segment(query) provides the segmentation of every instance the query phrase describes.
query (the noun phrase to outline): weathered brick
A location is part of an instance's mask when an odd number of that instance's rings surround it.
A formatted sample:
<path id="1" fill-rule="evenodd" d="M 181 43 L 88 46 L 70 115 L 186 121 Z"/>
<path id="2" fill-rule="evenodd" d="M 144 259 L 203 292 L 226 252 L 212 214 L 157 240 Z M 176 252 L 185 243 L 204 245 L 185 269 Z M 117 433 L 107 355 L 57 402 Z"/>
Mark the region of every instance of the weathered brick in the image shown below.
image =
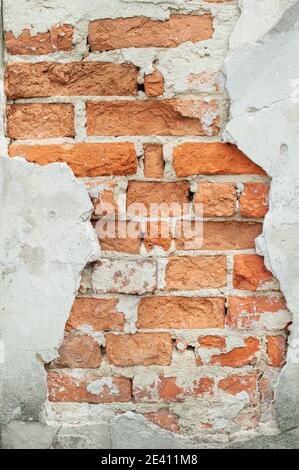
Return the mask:
<path id="1" fill-rule="evenodd" d="M 240 214 L 245 217 L 258 218 L 263 218 L 267 214 L 269 207 L 269 195 L 270 185 L 263 183 L 257 183 L 251 182 L 244 184 L 244 190 L 241 195 L 239 200 L 240 208 Z"/>
<path id="2" fill-rule="evenodd" d="M 165 251 L 168 251 L 170 249 L 172 240 L 171 228 L 168 222 L 164 221 L 160 221 L 158 222 L 148 222 L 146 228 L 146 232 L 144 240 L 144 245 L 147 251 L 151 251 L 155 246 L 161 248 Z"/>
<path id="3" fill-rule="evenodd" d="M 204 183 L 199 183 L 197 193 L 195 194 L 194 201 L 195 204 L 201 204 L 196 212 L 199 215 L 203 214 L 206 217 L 226 217 L 233 216 L 236 211 L 236 187 L 234 183 L 218 183 L 202 182 Z"/>
<path id="4" fill-rule="evenodd" d="M 130 143 L 80 143 L 76 144 L 32 145 L 13 144 L 9 146 L 9 153 L 10 157 L 21 156 L 25 157 L 27 161 L 43 165 L 62 161 L 67 163 L 78 177 L 91 176 L 130 175 L 136 173 L 137 167 L 137 158 L 134 145 Z"/>
<path id="5" fill-rule="evenodd" d="M 280 368 L 285 364 L 286 360 L 286 356 L 287 342 L 286 338 L 282 335 L 278 335 L 274 336 L 266 336 L 267 344 L 267 350 L 268 362 L 271 367 Z"/>
<path id="6" fill-rule="evenodd" d="M 133 381 L 133 394 L 135 402 L 155 402 L 160 400 L 167 403 L 176 402 L 181 402 L 188 398 L 209 395 L 213 395 L 214 389 L 214 380 L 207 377 L 202 377 L 195 379 L 188 385 L 180 385 L 177 377 L 173 376 L 167 377 L 161 374 L 162 375 L 157 376 L 153 383 L 147 382 L 140 386 L 140 384 Z"/>
<path id="7" fill-rule="evenodd" d="M 67 333 L 59 350 L 59 357 L 51 363 L 51 368 L 87 368 L 91 369 L 100 367 L 101 362 L 101 351 L 97 342 L 91 337 L 85 335 L 79 336 L 69 333 Z"/>
<path id="8" fill-rule="evenodd" d="M 74 120 L 74 108 L 72 104 L 58 103 L 37 103 L 31 104 L 16 104 L 7 106 L 7 136 L 12 139 L 20 139 L 24 140 L 31 139 L 43 139 L 59 137 L 75 137 Z"/>
<path id="9" fill-rule="evenodd" d="M 287 308 L 284 298 L 270 297 L 230 297 L 228 299 L 228 313 L 227 322 L 228 326 L 243 329 L 254 327 L 283 330 L 291 321 L 291 316 L 287 309 Z"/>
<path id="10" fill-rule="evenodd" d="M 81 329 L 86 326 L 95 331 L 105 331 L 110 330 L 119 331 L 123 331 L 125 324 L 125 320 L 124 315 L 117 310 L 118 299 L 77 298 L 75 301 L 71 311 L 70 317 L 68 321 L 68 326 L 74 329 Z"/>
<path id="11" fill-rule="evenodd" d="M 226 338 L 221 336 L 218 336 L 209 335 L 205 336 L 202 336 L 198 338 L 198 344 L 200 348 L 223 349 L 227 348 L 226 347 Z"/>
<path id="12" fill-rule="evenodd" d="M 184 143 L 174 148 L 174 159 L 173 163 L 177 176 L 204 175 L 222 174 L 227 175 L 252 174 L 265 175 L 264 171 L 245 156 L 235 145 L 220 143 L 199 143 L 192 142 L 188 143 Z"/>
<path id="13" fill-rule="evenodd" d="M 92 51 L 101 51 L 124 48 L 135 47 L 141 48 L 152 47 L 174 47 L 186 41 L 197 42 L 211 38 L 213 33 L 213 19 L 211 15 L 206 14 L 202 15 L 172 15 L 169 19 L 164 21 L 151 19 L 143 16 L 139 17 L 110 19 L 105 19 L 94 21 L 89 24 L 89 33 L 88 40 Z"/>
<path id="14" fill-rule="evenodd" d="M 108 363 L 121 367 L 135 366 L 142 365 L 146 366 L 155 365 L 162 365 L 167 366 L 171 364 L 172 350 L 172 342 L 171 335 L 167 333 L 137 333 L 133 335 L 126 335 L 116 336 L 112 334 L 108 334 L 106 337 L 106 350 Z"/>
<path id="15" fill-rule="evenodd" d="M 164 169 L 165 163 L 163 157 L 163 146 L 159 144 L 146 144 L 143 146 L 144 156 L 144 174 L 145 178 L 163 178 L 164 174 Z"/>
<path id="16" fill-rule="evenodd" d="M 225 256 L 194 256 L 190 257 L 170 257 L 166 269 L 166 290 L 195 290 L 203 288 L 211 288 L 224 287 L 227 282 L 226 276 L 227 272 Z"/>
<path id="17" fill-rule="evenodd" d="M 14 35 L 11 31 L 5 32 L 5 41 L 8 53 L 14 55 L 18 54 L 21 55 L 40 55 L 53 53 L 59 51 L 70 51 L 73 47 L 73 38 L 74 30 L 73 26 L 66 24 L 61 25 L 52 26 L 49 31 L 32 35 L 30 29 L 25 29 L 18 35 Z"/>
<path id="18" fill-rule="evenodd" d="M 120 100 L 89 102 L 87 104 L 87 134 L 91 136 L 120 136 L 143 135 L 181 136 L 188 135 L 215 135 L 219 133 L 219 114 L 218 103 L 216 100 L 206 101 L 198 99 L 191 100 L 173 99 L 166 100 L 140 100 L 136 101 Z M 209 125 L 205 124 L 209 116 Z"/>
<path id="19" fill-rule="evenodd" d="M 100 62 L 88 62 L 56 63 L 50 62 L 28 63 L 21 62 L 9 64 L 6 69 L 5 76 L 5 90 L 7 97 L 11 99 L 56 96 L 110 96 L 137 95 L 137 88 L 138 68 L 131 64 L 123 64 Z"/>
<path id="20" fill-rule="evenodd" d="M 250 399 L 251 404 L 257 404 L 258 380 L 258 376 L 255 372 L 251 374 L 241 375 L 233 375 L 219 381 L 218 384 L 218 388 L 232 395 L 236 395 L 243 392 L 247 393 Z"/>
<path id="21" fill-rule="evenodd" d="M 165 204 L 167 205 L 174 204 L 174 210 L 169 212 L 171 216 L 173 214 L 178 215 L 182 214 L 184 207 L 183 205 L 189 203 L 189 182 L 152 182 L 130 181 L 128 185 L 127 196 L 127 209 L 130 214 L 130 205 L 138 203 L 144 205 L 145 210 L 144 215 L 154 217 L 155 215 L 151 213 L 151 204 Z M 167 211 L 169 206 L 165 206 Z M 162 208 L 162 216 L 163 214 L 163 206 Z M 156 208 L 152 207 L 153 211 Z"/>
<path id="22" fill-rule="evenodd" d="M 152 259 L 113 259 L 103 258 L 98 262 L 96 264 L 92 276 L 92 285 L 94 293 L 109 293 L 142 294 L 155 291 L 156 285 L 156 261 Z"/>
<path id="23" fill-rule="evenodd" d="M 107 376 L 102 376 L 95 374 L 87 373 L 87 374 L 62 371 L 49 371 L 48 376 L 48 382 L 49 400 L 53 402 L 72 402 L 98 404 L 103 403 L 128 402 L 132 400 L 132 387 L 131 380 L 125 377 Z"/>
<path id="24" fill-rule="evenodd" d="M 140 252 L 141 240 L 141 228 L 139 223 L 131 221 L 129 222 L 101 219 L 96 223 L 95 227 L 100 243 L 102 250 L 106 250 L 118 252 L 123 252 L 131 254 L 137 254 Z"/>
<path id="25" fill-rule="evenodd" d="M 203 223 L 203 237 L 198 235 L 192 224 L 194 235 L 190 234 L 189 229 L 186 236 L 179 234 L 179 235 L 176 241 L 177 245 L 177 249 L 182 250 L 240 250 L 255 249 L 255 240 L 262 232 L 262 224 L 252 222 L 230 221 L 225 221 L 219 222 L 209 221 Z"/>
<path id="26" fill-rule="evenodd" d="M 148 97 L 155 97 L 163 95 L 164 91 L 164 78 L 161 72 L 157 70 L 156 70 L 152 73 L 144 76 L 144 86 L 145 92 Z"/>
<path id="27" fill-rule="evenodd" d="M 244 338 L 244 346 L 234 348 L 228 352 L 220 354 L 214 354 L 208 362 L 209 365 L 226 366 L 236 368 L 241 367 L 247 365 L 255 364 L 257 361 L 257 355 L 260 350 L 260 339 L 253 337 Z"/>
<path id="28" fill-rule="evenodd" d="M 146 297 L 140 300 L 138 315 L 138 320 L 137 324 L 138 328 L 150 329 L 157 328 L 195 329 L 200 328 L 224 328 L 225 310 L 224 299 L 218 298 L 180 297 Z"/>
<path id="29" fill-rule="evenodd" d="M 177 377 L 168 377 L 160 376 L 159 381 L 157 385 L 158 389 L 158 399 L 168 402 L 172 402 L 181 401 L 185 398 L 192 396 L 198 396 L 206 394 L 211 395 L 213 394 L 214 380 L 206 377 L 203 377 L 197 380 L 194 380 L 191 386 L 186 386 L 184 387 L 177 384 Z"/>
<path id="30" fill-rule="evenodd" d="M 168 409 L 164 408 L 162 408 L 156 412 L 149 412 L 144 414 L 145 417 L 154 424 L 160 427 L 160 428 L 165 429 L 172 432 L 178 432 L 180 431 L 180 427 L 178 423 L 177 415 L 172 412 Z"/>
<path id="31" fill-rule="evenodd" d="M 233 284 L 234 288 L 242 290 L 248 290 L 252 291 L 263 290 L 273 287 L 273 277 L 271 272 L 267 270 L 264 264 L 264 258 L 260 256 L 256 255 L 234 255 L 234 261 Z"/>

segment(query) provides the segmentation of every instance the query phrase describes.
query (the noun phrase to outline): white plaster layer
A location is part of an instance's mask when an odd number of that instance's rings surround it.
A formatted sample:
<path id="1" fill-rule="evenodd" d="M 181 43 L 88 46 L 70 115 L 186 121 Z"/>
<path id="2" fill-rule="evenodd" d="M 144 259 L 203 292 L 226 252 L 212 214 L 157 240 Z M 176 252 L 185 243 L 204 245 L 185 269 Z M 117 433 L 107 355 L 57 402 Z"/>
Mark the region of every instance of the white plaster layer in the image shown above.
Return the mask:
<path id="1" fill-rule="evenodd" d="M 1 306 L 0 315 L 1 335 L 4 349 L 5 359 L 0 366 L 0 375 L 3 386 L 3 400 L 0 419 L 4 424 L 11 418 L 37 419 L 47 396 L 46 373 L 44 364 L 54 359 L 58 354 L 58 350 L 63 338 L 65 325 L 80 282 L 81 272 L 87 263 L 98 259 L 99 251 L 97 239 L 90 223 L 92 206 L 86 190 L 74 177 L 70 169 L 64 164 L 53 164 L 42 167 L 16 159 L 0 158 L 0 223 L 1 231 L 0 264 L 1 279 L 0 290 Z"/>

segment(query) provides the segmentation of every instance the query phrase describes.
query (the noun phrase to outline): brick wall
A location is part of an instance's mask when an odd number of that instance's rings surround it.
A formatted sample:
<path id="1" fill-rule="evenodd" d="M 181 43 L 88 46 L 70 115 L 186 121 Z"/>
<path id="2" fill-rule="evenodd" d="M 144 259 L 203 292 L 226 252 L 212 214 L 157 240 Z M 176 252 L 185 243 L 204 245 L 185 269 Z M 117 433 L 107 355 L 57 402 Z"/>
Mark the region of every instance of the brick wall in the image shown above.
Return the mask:
<path id="1" fill-rule="evenodd" d="M 221 65 L 226 52 L 228 37 L 237 15 L 236 1 L 205 0 L 198 11 L 182 8 L 163 21 L 144 16 L 95 19 L 87 22 L 84 35 L 78 39 L 77 24 L 52 24 L 48 31 L 36 33 L 25 27 L 20 34 L 6 31 L 7 61 L 5 87 L 7 99 L 7 135 L 10 140 L 9 153 L 10 157 L 23 156 L 29 161 L 42 165 L 53 162 L 66 162 L 87 187 L 94 205 L 93 221 L 102 251 L 101 261 L 86 268 L 82 276 L 81 288 L 70 315 L 58 359 L 47 366 L 49 398 L 55 413 L 64 413 L 66 403 L 78 403 L 77 412 L 80 417 L 80 404 L 95 404 L 111 414 L 131 410 L 141 414 L 160 427 L 187 434 L 212 431 L 230 432 L 257 427 L 260 422 L 271 421 L 273 414 L 273 392 L 280 369 L 284 363 L 289 316 L 277 282 L 266 269 L 262 258 L 255 253 L 255 239 L 261 233 L 263 218 L 267 213 L 269 182 L 267 175 L 234 146 L 221 142 L 221 134 L 229 112 Z M 134 203 L 142 204 L 147 210 L 152 203 L 191 204 L 194 216 L 200 203 L 203 211 L 203 239 L 191 239 L 178 232 L 174 218 L 138 224 L 138 237 L 122 236 L 132 219 L 124 210 Z M 117 215 L 118 222 L 115 237 L 106 236 L 98 229 L 112 222 L 109 210 Z M 148 228 L 154 225 L 158 228 L 154 236 Z"/>

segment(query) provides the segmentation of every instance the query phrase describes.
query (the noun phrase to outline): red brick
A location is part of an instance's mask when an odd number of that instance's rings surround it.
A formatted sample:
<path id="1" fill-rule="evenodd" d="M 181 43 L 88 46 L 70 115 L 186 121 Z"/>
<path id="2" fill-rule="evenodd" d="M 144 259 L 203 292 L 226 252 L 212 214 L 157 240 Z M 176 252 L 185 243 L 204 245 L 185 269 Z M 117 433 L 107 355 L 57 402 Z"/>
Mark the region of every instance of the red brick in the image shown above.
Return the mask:
<path id="1" fill-rule="evenodd" d="M 25 104 L 9 105 L 7 108 L 7 136 L 12 139 L 28 140 L 29 139 L 43 139 L 59 137 L 75 137 L 74 120 L 74 108 L 72 104 L 58 103 L 37 103 L 31 104 Z"/>
<path id="2" fill-rule="evenodd" d="M 198 338 L 198 344 L 200 348 L 223 349 L 227 348 L 226 347 L 226 338 L 221 336 L 215 336 L 210 335 L 206 336 L 202 336 Z"/>
<path id="3" fill-rule="evenodd" d="M 91 369 L 100 367 L 101 362 L 101 351 L 99 345 L 93 338 L 85 335 L 77 336 L 73 334 L 67 333 L 59 350 L 59 357 L 51 363 L 51 368 L 87 368 Z"/>
<path id="4" fill-rule="evenodd" d="M 236 395 L 245 391 L 248 395 L 252 404 L 256 404 L 257 402 L 258 380 L 258 376 L 255 372 L 251 374 L 241 375 L 233 375 L 224 379 L 220 380 L 218 384 L 218 388 L 232 395 Z"/>
<path id="5" fill-rule="evenodd" d="M 235 289 L 255 291 L 265 289 L 271 285 L 269 283 L 273 282 L 273 278 L 272 273 L 267 270 L 264 264 L 264 258 L 260 256 L 256 255 L 235 255 L 234 258 L 234 262 L 233 285 Z"/>
<path id="6" fill-rule="evenodd" d="M 89 373 L 85 374 L 75 374 L 71 372 L 67 372 L 63 371 L 49 371 L 48 376 L 48 382 L 49 400 L 53 402 L 72 402 L 98 404 L 103 403 L 128 402 L 132 400 L 132 389 L 131 380 L 125 377 L 103 376 Z"/>
<path id="7" fill-rule="evenodd" d="M 151 204 L 175 204 L 174 209 L 174 215 L 181 215 L 184 208 L 183 204 L 189 204 L 189 182 L 152 182 L 130 181 L 129 180 L 127 194 L 127 210 L 131 204 L 143 204 L 146 210 L 144 216 L 149 215 L 154 216 L 156 215 L 150 213 Z M 167 210 L 168 206 L 166 206 Z"/>
<path id="8" fill-rule="evenodd" d="M 137 254 L 140 252 L 141 240 L 141 228 L 139 222 L 132 222 L 134 221 L 127 222 L 116 220 L 109 220 L 101 219 L 96 222 L 95 228 L 100 242 L 101 249 L 116 252 L 123 252 L 131 254 Z"/>
<path id="9" fill-rule="evenodd" d="M 9 146 L 9 155 L 12 157 L 21 156 L 25 157 L 27 161 L 43 165 L 56 162 L 66 162 L 78 177 L 92 176 L 131 175 L 136 173 L 137 167 L 137 158 L 134 146 L 133 144 L 124 142 L 125 143 L 88 143 L 44 145 L 31 145 L 13 144 Z"/>
<path id="10" fill-rule="evenodd" d="M 167 20 L 153 20 L 144 16 L 128 18 L 105 19 L 94 21 L 89 24 L 89 33 L 88 40 L 92 51 L 101 51 L 134 47 L 142 48 L 153 47 L 175 47 L 180 44 L 187 41 L 196 42 L 211 38 L 213 33 L 212 16 L 205 14 L 203 15 L 173 15 Z"/>
<path id="11" fill-rule="evenodd" d="M 239 200 L 240 206 L 240 214 L 245 217 L 256 218 L 263 218 L 267 214 L 269 207 L 269 194 L 270 186 L 269 184 L 249 182 L 244 184 L 244 190 L 241 195 Z"/>
<path id="12" fill-rule="evenodd" d="M 180 250 L 217 250 L 221 251 L 230 250 L 246 250 L 255 248 L 255 240 L 262 232 L 262 224 L 252 222 L 230 221 L 225 221 L 219 222 L 209 221 L 203 223 L 203 237 L 198 234 L 193 224 L 191 234 L 188 228 L 187 230 L 187 234 L 184 233 L 180 234 L 177 227 L 177 249 Z M 180 228 L 180 222 L 176 225 Z"/>
<path id="13" fill-rule="evenodd" d="M 5 78 L 5 90 L 7 97 L 11 99 L 40 97 L 57 96 L 122 96 L 137 95 L 138 68 L 129 63 L 123 64 L 100 62 L 84 62 L 62 63 L 45 62 L 31 63 L 20 62 L 10 64 L 6 67 Z"/>
<path id="14" fill-rule="evenodd" d="M 202 182 L 204 183 L 199 183 L 197 192 L 194 198 L 194 204 L 201 204 L 196 212 L 199 215 L 201 215 L 201 210 L 204 217 L 226 217 L 233 216 L 236 211 L 236 187 L 234 183 L 218 183 Z"/>
<path id="15" fill-rule="evenodd" d="M 146 329 L 159 328 L 191 329 L 206 328 L 223 328 L 224 324 L 225 308 L 224 299 L 218 298 L 180 297 L 144 297 L 139 304 L 137 327 Z"/>
<path id="16" fill-rule="evenodd" d="M 148 97 L 155 97 L 163 95 L 164 91 L 164 78 L 161 72 L 157 70 L 156 70 L 152 73 L 144 76 L 144 86 L 145 92 Z"/>
<path id="17" fill-rule="evenodd" d="M 149 412 L 144 414 L 144 416 L 148 419 L 154 424 L 163 429 L 165 429 L 172 432 L 178 432 L 180 431 L 180 427 L 178 423 L 177 416 L 172 412 L 168 409 L 163 408 L 155 412 Z"/>
<path id="18" fill-rule="evenodd" d="M 146 144 L 143 146 L 144 156 L 144 174 L 145 178 L 163 178 L 164 174 L 164 169 L 165 163 L 163 157 L 163 146 L 159 144 Z"/>
<path id="19" fill-rule="evenodd" d="M 251 174 L 265 175 L 264 171 L 245 156 L 235 145 L 220 143 L 198 143 L 193 142 L 189 143 L 184 143 L 174 148 L 174 166 L 177 176 L 204 175 L 212 175 L 217 174 L 228 175 Z"/>
<path id="20" fill-rule="evenodd" d="M 106 337 L 106 350 L 108 362 L 114 365 L 122 367 L 135 366 L 142 365 L 146 366 L 155 365 L 162 365 L 167 366 L 171 364 L 172 350 L 172 342 L 171 335 L 167 333 L 137 333 L 134 335 L 126 335 L 116 336 L 112 334 L 108 334 Z"/>
<path id="21" fill-rule="evenodd" d="M 193 256 L 191 257 L 170 257 L 166 269 L 166 290 L 197 290 L 203 288 L 213 288 L 224 287 L 227 283 L 227 279 L 226 256 Z"/>
<path id="22" fill-rule="evenodd" d="M 66 24 L 58 25 L 52 27 L 49 31 L 32 35 L 30 29 L 25 29 L 17 36 L 10 31 L 5 33 L 5 40 L 8 53 L 14 55 L 37 55 L 48 54 L 60 51 L 70 51 L 73 47 L 73 36 L 74 30 L 73 26 Z"/>
<path id="23" fill-rule="evenodd" d="M 124 315 L 117 310 L 118 299 L 111 299 L 77 298 L 74 303 L 68 322 L 68 326 L 75 329 L 79 329 L 86 326 L 95 331 L 107 331 L 111 330 L 118 331 L 123 331 L 125 324 L 125 320 Z"/>
<path id="24" fill-rule="evenodd" d="M 219 133 L 219 114 L 218 103 L 216 100 L 206 101 L 198 99 L 190 100 L 176 99 L 169 99 L 167 100 L 120 100 L 89 102 L 87 104 L 87 134 L 91 136 L 120 136 L 143 135 L 177 136 L 192 135 L 215 135 Z M 205 122 L 208 115 L 211 122 L 207 127 Z"/>
<path id="25" fill-rule="evenodd" d="M 273 324 L 275 324 L 275 317 L 280 313 L 284 313 L 285 318 L 284 323 L 279 322 L 276 320 L 278 329 L 282 329 L 285 328 L 291 320 L 290 314 L 287 310 L 286 304 L 284 298 L 268 297 L 230 297 L 228 299 L 228 311 L 227 324 L 231 327 L 240 328 L 263 327 L 263 317 L 265 322 L 273 317 Z"/>
<path id="26" fill-rule="evenodd" d="M 268 362 L 270 366 L 277 368 L 281 368 L 285 364 L 286 360 L 287 341 L 285 337 L 281 335 L 275 336 L 267 336 L 267 350 Z"/>
<path id="27" fill-rule="evenodd" d="M 208 362 L 209 365 L 225 366 L 230 367 L 237 368 L 242 366 L 255 364 L 257 361 L 257 355 L 260 350 L 260 340 L 254 337 L 248 337 L 244 339 L 244 346 L 234 348 L 228 352 L 213 355 Z M 203 365 L 201 358 L 199 357 L 196 365 Z"/>
<path id="28" fill-rule="evenodd" d="M 158 222 L 148 222 L 146 229 L 146 232 L 144 240 L 144 244 L 147 251 L 151 251 L 155 246 L 162 248 L 164 251 L 168 251 L 170 249 L 172 240 L 171 228 L 168 222 L 164 221 L 160 221 Z"/>

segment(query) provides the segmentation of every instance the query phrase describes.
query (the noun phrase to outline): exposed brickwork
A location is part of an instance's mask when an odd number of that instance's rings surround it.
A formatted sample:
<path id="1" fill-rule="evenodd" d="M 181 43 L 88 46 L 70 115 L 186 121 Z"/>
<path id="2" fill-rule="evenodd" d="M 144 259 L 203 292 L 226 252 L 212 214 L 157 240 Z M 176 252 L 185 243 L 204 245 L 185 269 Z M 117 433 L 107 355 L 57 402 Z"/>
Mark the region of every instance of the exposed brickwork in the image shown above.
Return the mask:
<path id="1" fill-rule="evenodd" d="M 92 220 L 102 252 L 101 260 L 84 269 L 78 295 L 71 310 L 59 356 L 47 366 L 49 399 L 60 413 L 59 403 L 74 403 L 104 404 L 103 414 L 110 417 L 130 410 L 140 414 L 153 424 L 169 431 L 186 434 L 207 433 L 232 433 L 256 428 L 273 417 L 274 389 L 280 369 L 285 363 L 288 327 L 292 320 L 275 280 L 255 251 L 255 240 L 262 232 L 262 221 L 268 210 L 270 182 L 266 174 L 234 145 L 224 143 L 222 134 L 229 112 L 222 64 L 226 54 L 229 35 L 238 15 L 237 0 L 205 0 L 200 9 L 192 7 L 191 2 L 181 2 L 179 14 L 158 2 L 122 2 L 126 11 L 139 10 L 135 16 L 111 9 L 111 16 L 103 9 L 97 18 L 97 7 L 80 22 L 63 19 L 59 25 L 48 25 L 40 32 L 24 24 L 19 34 L 6 30 L 7 62 L 4 88 L 8 99 L 6 129 L 10 157 L 22 156 L 39 165 L 57 162 L 66 162 L 89 192 L 94 209 Z M 193 215 L 189 230 L 182 230 L 182 216 Z M 202 230 L 195 231 L 195 217 L 203 219 Z M 154 205 L 160 205 L 156 214 L 150 212 Z"/>
<path id="2" fill-rule="evenodd" d="M 19 54 L 22 55 L 35 55 L 48 54 L 59 51 L 70 51 L 73 46 L 73 38 L 74 28 L 70 25 L 63 25 L 53 26 L 47 33 L 37 33 L 36 35 L 32 35 L 30 29 L 24 29 L 20 34 L 16 36 L 11 32 L 7 32 L 5 35 L 5 40 L 7 49 L 10 54 L 15 55 Z"/>
<path id="3" fill-rule="evenodd" d="M 154 21 L 144 17 L 102 20 L 91 22 L 89 28 L 89 43 L 92 51 L 101 51 L 131 47 L 174 47 L 186 41 L 198 42 L 211 37 L 213 32 L 212 23 L 212 17 L 209 15 L 192 16 L 194 15 L 172 15 L 168 21 Z"/>

